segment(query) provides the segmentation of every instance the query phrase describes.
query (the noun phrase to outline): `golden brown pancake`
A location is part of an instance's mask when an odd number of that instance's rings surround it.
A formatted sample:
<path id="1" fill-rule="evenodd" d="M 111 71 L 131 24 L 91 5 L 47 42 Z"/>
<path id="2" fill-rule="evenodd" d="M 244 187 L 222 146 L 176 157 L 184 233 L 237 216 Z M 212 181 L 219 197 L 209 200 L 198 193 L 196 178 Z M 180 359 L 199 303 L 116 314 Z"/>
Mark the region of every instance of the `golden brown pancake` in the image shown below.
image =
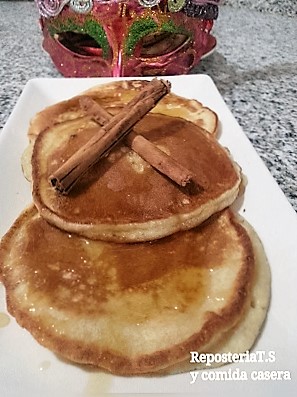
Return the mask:
<path id="1" fill-rule="evenodd" d="M 89 238 L 120 242 L 128 242 L 143 241 L 160 238 L 181 230 L 187 230 L 200 224 L 214 213 L 228 207 L 237 197 L 241 180 L 239 167 L 232 161 L 229 154 L 215 139 L 193 123 L 183 119 L 159 114 L 147 114 L 137 125 L 136 132 L 141 134 L 160 148 L 182 165 L 191 171 L 198 182 L 198 187 L 190 191 L 186 188 L 181 188 L 170 180 L 159 173 L 130 149 L 120 144 L 106 158 L 101 160 L 84 175 L 67 196 L 62 196 L 51 187 L 48 180 L 50 175 L 67 159 L 89 140 L 97 129 L 96 123 L 90 119 L 81 124 L 81 120 L 77 119 L 56 125 L 40 133 L 35 142 L 32 159 L 33 193 L 33 200 L 41 215 L 49 222 L 66 231 L 78 233 Z"/>
<path id="2" fill-rule="evenodd" d="M 229 210 L 223 211 L 199 227 L 186 232 L 177 233 L 164 239 L 146 243 L 128 244 L 119 244 L 90 240 L 63 232 L 47 223 L 33 207 L 22 214 L 2 240 L 0 248 L 0 267 L 4 284 L 6 288 L 8 309 L 22 327 L 26 328 L 41 344 L 66 358 L 75 362 L 94 365 L 117 374 L 142 374 L 162 371 L 188 359 L 190 351 L 201 351 L 215 343 L 225 333 L 230 332 L 243 317 L 253 296 L 251 289 L 258 273 L 255 269 L 255 256 L 249 235 Z M 262 276 L 261 287 L 257 284 L 257 294 L 261 289 L 270 290 Z"/>
<path id="3" fill-rule="evenodd" d="M 79 105 L 79 99 L 81 95 L 75 97 L 58 103 L 48 107 L 36 114 L 31 120 L 28 132 L 28 137 L 30 142 L 22 157 L 22 168 L 26 179 L 31 180 L 31 158 L 35 140 L 39 133 L 52 126 L 72 120 L 80 120 L 82 124 L 89 119 L 82 110 Z M 170 91 L 157 105 L 151 112 L 159 113 L 175 117 L 179 117 L 192 122 L 200 127 L 207 133 L 216 136 L 218 132 L 218 118 L 215 112 L 204 106 L 198 100 L 183 98 L 171 92 Z M 131 100 L 133 96 L 141 90 L 149 82 L 144 80 L 126 80 L 108 83 L 96 86 L 84 92 L 83 94 L 91 97 L 112 114 L 116 113 L 126 104 Z"/>
<path id="4" fill-rule="evenodd" d="M 216 113 L 204 106 L 196 100 L 182 97 L 171 92 L 161 99 L 152 112 L 154 112 L 176 117 L 180 117 L 192 122 L 202 128 L 211 134 L 216 135 L 218 128 L 218 119 Z M 98 85 L 82 93 L 82 95 L 87 95 L 93 98 L 102 106 L 110 112 L 114 114 L 132 99 L 149 82 L 144 80 L 124 80 Z M 75 97 L 50 106 L 36 114 L 31 120 L 28 135 L 31 140 L 42 131 L 56 124 L 80 118 L 85 119 L 85 114 L 81 109 L 79 105 L 79 99 L 81 95 Z"/>
<path id="5" fill-rule="evenodd" d="M 269 264 L 261 241 L 253 227 L 242 217 L 236 214 L 235 217 L 237 222 L 245 229 L 249 236 L 252 245 L 255 264 L 253 280 L 251 286 L 251 292 L 249 297 L 246 301 L 245 307 L 239 321 L 231 329 L 218 335 L 208 345 L 204 347 L 202 352 L 215 354 L 244 353 L 251 350 L 261 333 L 267 314 L 270 302 L 271 290 L 271 276 Z M 212 368 L 218 367 L 229 362 L 224 361 L 213 362 L 210 366 L 205 363 L 195 363 L 191 362 L 191 354 L 189 353 L 187 359 L 183 361 L 168 367 L 159 373 L 166 374 L 193 371 L 197 369 Z"/>

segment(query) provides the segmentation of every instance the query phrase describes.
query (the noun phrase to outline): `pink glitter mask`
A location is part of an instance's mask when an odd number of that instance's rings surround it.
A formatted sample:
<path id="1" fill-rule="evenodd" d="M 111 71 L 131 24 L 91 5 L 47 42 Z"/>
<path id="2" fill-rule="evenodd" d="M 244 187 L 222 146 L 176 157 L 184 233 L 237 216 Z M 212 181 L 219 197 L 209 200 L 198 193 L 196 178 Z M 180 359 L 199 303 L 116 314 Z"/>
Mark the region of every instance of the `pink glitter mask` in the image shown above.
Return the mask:
<path id="1" fill-rule="evenodd" d="M 66 77 L 105 77 L 185 74 L 198 63 L 203 55 L 215 46 L 217 40 L 210 34 L 213 24 L 213 20 L 217 18 L 219 0 L 208 1 L 198 0 L 46 0 L 35 0 L 40 12 L 41 27 L 44 35 L 43 47 L 50 55 L 57 69 Z"/>

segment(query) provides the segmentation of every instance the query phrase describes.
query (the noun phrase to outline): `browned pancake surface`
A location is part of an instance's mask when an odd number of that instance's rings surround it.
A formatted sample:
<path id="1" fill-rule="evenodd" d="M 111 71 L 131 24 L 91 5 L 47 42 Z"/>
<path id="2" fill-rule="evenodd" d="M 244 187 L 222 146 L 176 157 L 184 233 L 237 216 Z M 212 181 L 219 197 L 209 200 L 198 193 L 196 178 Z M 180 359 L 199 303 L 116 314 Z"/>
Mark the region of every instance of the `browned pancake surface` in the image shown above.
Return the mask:
<path id="1" fill-rule="evenodd" d="M 18 219 L 1 243 L 0 252 L 0 264 L 7 293 L 7 302 L 9 311 L 23 327 L 27 328 L 40 343 L 72 361 L 98 366 L 116 373 L 137 374 L 157 371 L 185 359 L 191 350 L 200 350 L 224 331 L 228 330 L 239 320 L 248 299 L 254 266 L 253 252 L 250 241 L 244 230 L 234 219 L 232 214 L 227 211 L 207 222 L 199 228 L 177 234 L 154 242 L 134 244 L 119 244 L 88 240 L 65 233 L 49 225 L 37 214 L 35 209 L 31 209 Z"/>
<path id="2" fill-rule="evenodd" d="M 190 121 L 204 129 L 209 133 L 215 136 L 218 131 L 218 118 L 215 112 L 204 106 L 196 100 L 182 97 L 171 92 L 163 98 L 152 111 L 155 112 L 183 118 Z M 121 81 L 115 81 L 110 83 L 98 85 L 84 92 L 83 95 L 88 95 L 97 101 L 105 108 L 113 114 L 120 110 L 126 104 L 141 90 L 147 85 L 148 81 L 144 80 L 125 80 Z M 42 131 L 56 124 L 67 121 L 86 117 L 79 105 L 79 101 L 80 95 L 75 97 L 50 106 L 39 112 L 32 118 L 28 133 L 30 139 L 34 139 Z"/>
<path id="3" fill-rule="evenodd" d="M 33 199 L 42 215 L 50 222 L 68 231 L 74 231 L 93 238 L 98 238 L 130 241 L 151 239 L 155 229 L 157 238 L 168 235 L 176 231 L 190 228 L 200 223 L 209 216 L 231 204 L 237 196 L 240 180 L 238 167 L 233 163 L 225 149 L 214 139 L 192 123 L 182 119 L 158 114 L 150 114 L 137 124 L 136 130 L 192 172 L 198 182 L 197 188 L 191 191 L 181 188 L 167 178 L 160 174 L 131 150 L 121 145 L 106 158 L 102 160 L 85 175 L 81 179 L 68 196 L 62 196 L 49 186 L 48 177 L 52 173 L 93 135 L 97 128 L 91 120 L 83 127 L 75 121 L 42 132 L 37 139 L 34 148 L 32 160 L 33 174 Z M 131 236 L 125 236 L 122 227 L 126 228 Z M 138 227 L 146 231 L 138 234 Z M 160 225 L 149 224 L 160 220 Z"/>

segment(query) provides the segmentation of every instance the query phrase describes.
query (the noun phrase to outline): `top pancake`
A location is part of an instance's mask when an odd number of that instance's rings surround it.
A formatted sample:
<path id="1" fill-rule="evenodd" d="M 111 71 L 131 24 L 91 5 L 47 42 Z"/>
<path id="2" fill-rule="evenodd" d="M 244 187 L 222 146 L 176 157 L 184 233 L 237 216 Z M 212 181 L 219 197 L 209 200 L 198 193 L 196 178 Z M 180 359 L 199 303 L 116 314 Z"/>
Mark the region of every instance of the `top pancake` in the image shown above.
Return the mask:
<path id="1" fill-rule="evenodd" d="M 33 201 L 43 217 L 60 228 L 70 232 L 75 232 L 90 238 L 118 241 L 144 241 L 164 237 L 180 230 L 186 230 L 198 225 L 214 213 L 230 205 L 237 196 L 241 179 L 238 169 L 225 150 L 210 136 L 204 133 L 194 124 L 179 118 L 156 114 L 151 114 L 144 117 L 137 125 L 137 131 L 159 147 L 192 172 L 203 185 L 203 189 L 197 189 L 191 192 L 178 186 L 157 172 L 135 153 L 120 144 L 104 159 L 99 161 L 74 187 L 67 196 L 62 196 L 51 187 L 48 180 L 50 175 L 69 157 L 93 136 L 97 128 L 93 121 L 84 122 L 83 128 L 78 120 L 60 124 L 42 132 L 36 140 L 32 156 L 33 180 Z"/>
<path id="2" fill-rule="evenodd" d="M 196 124 L 179 117 L 173 117 L 157 113 L 149 113 L 134 127 L 135 133 L 140 133 L 192 172 L 203 188 L 190 191 L 181 188 L 167 178 L 160 174 L 134 152 L 120 144 L 104 159 L 99 161 L 76 185 L 67 196 L 62 196 L 49 185 L 48 178 L 62 163 L 91 138 L 98 128 L 96 123 L 89 117 L 73 117 L 62 117 L 66 105 L 62 102 L 61 109 L 62 122 L 58 122 L 37 134 L 32 157 L 33 200 L 39 211 L 46 220 L 64 230 L 77 233 L 90 238 L 129 242 L 150 240 L 160 238 L 181 230 L 185 230 L 198 225 L 214 213 L 230 205 L 237 196 L 241 179 L 239 169 L 234 163 L 225 149 L 221 147 L 214 137 L 207 133 Z M 184 104 L 180 96 L 172 105 L 179 113 Z M 102 103 L 116 106 L 117 102 L 108 97 Z M 58 115 L 59 105 L 55 105 L 55 111 Z M 130 85 L 127 95 L 131 96 Z M 120 98 L 126 98 L 122 92 Z"/>
<path id="3" fill-rule="evenodd" d="M 85 120 L 89 119 L 87 118 L 79 105 L 79 99 L 81 95 L 75 97 L 50 106 L 39 112 L 31 119 L 28 132 L 29 144 L 22 157 L 22 167 L 25 177 L 30 181 L 32 178 L 31 159 L 34 143 L 36 138 L 41 132 L 58 124 L 77 119 Z M 187 99 L 170 92 L 163 98 L 151 112 L 164 114 L 170 116 L 179 117 L 192 122 L 197 125 L 211 135 L 216 136 L 218 132 L 218 118 L 215 112 L 193 99 Z M 136 95 L 148 82 L 144 80 L 125 80 L 121 81 L 117 81 L 93 87 L 82 94 L 89 96 L 94 99 L 102 106 L 112 114 L 116 113 Z"/>

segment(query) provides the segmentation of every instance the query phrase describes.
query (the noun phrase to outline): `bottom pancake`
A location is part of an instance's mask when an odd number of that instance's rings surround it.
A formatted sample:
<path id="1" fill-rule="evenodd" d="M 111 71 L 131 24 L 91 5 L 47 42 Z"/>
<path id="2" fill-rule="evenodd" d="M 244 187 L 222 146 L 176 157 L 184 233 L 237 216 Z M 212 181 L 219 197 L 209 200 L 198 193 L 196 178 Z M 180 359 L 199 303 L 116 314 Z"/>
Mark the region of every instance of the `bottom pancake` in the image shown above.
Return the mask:
<path id="1" fill-rule="evenodd" d="M 251 289 L 250 299 L 247 300 L 245 308 L 239 321 L 228 331 L 220 335 L 208 345 L 204 347 L 201 353 L 206 353 L 223 355 L 225 353 L 244 353 L 248 351 L 252 348 L 260 334 L 267 315 L 270 301 L 271 289 L 271 276 L 269 264 L 261 241 L 255 231 L 245 219 L 237 215 L 235 219 L 244 227 L 250 238 L 252 243 L 255 261 L 255 268 L 254 277 Z M 189 353 L 187 359 L 182 362 L 172 365 L 159 373 L 168 374 L 197 370 L 207 368 L 214 368 L 231 362 L 225 360 L 214 362 L 209 365 L 205 363 L 199 363 L 191 362 L 191 354 Z"/>
<path id="2" fill-rule="evenodd" d="M 167 368 L 171 373 L 195 368 L 178 364 L 188 362 L 190 351 L 208 351 L 212 347 L 224 342 L 219 338 L 224 334 L 231 340 L 228 333 L 235 332 L 239 345 L 229 344 L 230 349 L 237 349 L 253 342 L 266 314 L 267 304 L 257 316 L 252 316 L 254 323 L 249 331 L 249 320 L 242 329 L 238 323 L 248 314 L 247 308 L 253 306 L 260 291 L 270 291 L 269 277 L 261 277 L 260 286 L 253 280 L 258 279 L 258 256 L 246 230 L 228 209 L 195 229 L 152 242 L 132 244 L 118 244 L 90 240 L 63 232 L 44 221 L 33 207 L 22 214 L 2 240 L 0 250 L 0 271 L 6 291 L 8 309 L 20 325 L 28 330 L 39 343 L 65 358 L 78 363 L 89 364 L 117 374 L 131 375 L 162 372 Z"/>

